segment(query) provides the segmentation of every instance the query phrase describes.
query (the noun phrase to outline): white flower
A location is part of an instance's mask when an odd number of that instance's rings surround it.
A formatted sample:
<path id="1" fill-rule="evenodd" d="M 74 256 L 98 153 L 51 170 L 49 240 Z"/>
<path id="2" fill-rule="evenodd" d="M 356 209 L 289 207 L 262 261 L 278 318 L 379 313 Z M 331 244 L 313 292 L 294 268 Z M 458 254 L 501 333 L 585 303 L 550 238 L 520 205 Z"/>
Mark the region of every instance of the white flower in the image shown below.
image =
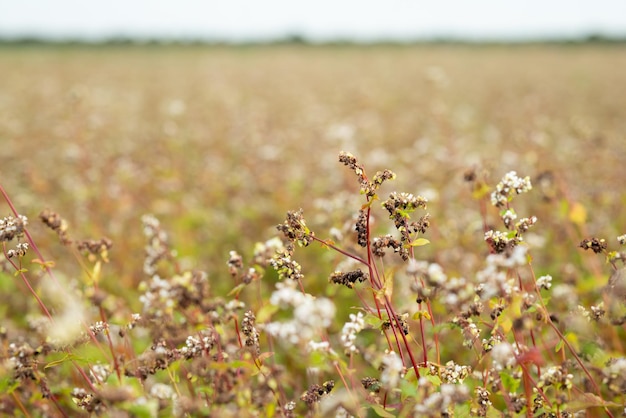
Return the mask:
<path id="1" fill-rule="evenodd" d="M 552 277 L 549 275 L 545 275 L 540 277 L 537 279 L 537 287 L 540 289 L 550 289 L 551 285 Z"/>
<path id="2" fill-rule="evenodd" d="M 318 351 L 323 352 L 328 352 L 330 349 L 330 345 L 328 341 L 316 342 L 311 340 L 310 342 L 309 340 L 308 347 L 310 352 Z"/>
<path id="3" fill-rule="evenodd" d="M 501 216 L 502 219 L 505 225 L 505 226 L 509 227 L 516 218 L 517 220 L 517 215 L 513 210 L 509 209 L 507 209 Z"/>
<path id="4" fill-rule="evenodd" d="M 517 194 L 525 193 L 532 189 L 530 178 L 527 176 L 523 178 L 518 177 L 516 171 L 511 171 L 504 176 L 501 181 L 496 187 L 496 189 L 491 196 L 491 203 L 495 206 L 504 206 L 513 196 L 513 192 Z"/>
<path id="5" fill-rule="evenodd" d="M 357 314 L 349 314 L 350 321 L 345 323 L 342 330 L 341 336 L 341 340 L 346 352 L 349 353 L 357 353 L 358 350 L 354 343 L 357 334 L 363 329 L 365 325 L 362 312 L 358 312 Z"/>
<path id="6" fill-rule="evenodd" d="M 309 294 L 303 293 L 295 288 L 297 282 L 289 280 L 276 283 L 276 289 L 270 297 L 270 303 L 284 309 L 293 308 L 293 319 L 282 322 L 272 322 L 258 326 L 271 335 L 278 337 L 283 342 L 294 344 L 310 340 L 317 335 L 319 335 L 319 331 L 330 326 L 335 315 L 336 309 L 334 303 L 329 299 L 322 297 L 316 298 Z"/>
<path id="7" fill-rule="evenodd" d="M 380 382 L 388 389 L 392 389 L 397 387 L 401 378 L 402 378 L 405 372 L 403 363 L 401 359 L 395 352 L 391 351 L 384 356 L 382 360 L 383 372 L 382 370 Z"/>
<path id="8" fill-rule="evenodd" d="M 151 396 L 162 400 L 171 399 L 175 397 L 175 393 L 172 387 L 168 385 L 160 383 L 155 383 L 152 387 L 150 391 Z"/>
<path id="9" fill-rule="evenodd" d="M 515 354 L 515 350 L 513 346 L 507 342 L 501 342 L 493 347 L 491 351 L 491 356 L 494 367 L 498 371 L 509 368 L 514 366 L 516 362 Z"/>

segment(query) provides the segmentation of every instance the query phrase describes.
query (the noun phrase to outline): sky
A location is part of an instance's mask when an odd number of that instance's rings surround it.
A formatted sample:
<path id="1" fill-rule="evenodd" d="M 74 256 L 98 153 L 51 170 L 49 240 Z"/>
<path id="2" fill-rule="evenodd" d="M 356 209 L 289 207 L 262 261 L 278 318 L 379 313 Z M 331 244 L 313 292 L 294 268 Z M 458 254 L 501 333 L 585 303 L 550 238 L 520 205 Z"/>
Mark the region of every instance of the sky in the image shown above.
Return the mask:
<path id="1" fill-rule="evenodd" d="M 626 0 L 433 0 L 429 1 L 417 0 L 306 0 L 113 0 L 101 1 L 79 0 L 0 0 L 0 37 L 32 36 L 54 38 L 77 38 L 91 40 L 120 36 L 135 38 L 201 38 L 237 41 L 264 40 L 292 35 L 300 35 L 314 41 L 332 40 L 338 38 L 365 41 L 384 39 L 400 40 L 439 37 L 451 37 L 489 40 L 510 39 L 573 38 L 594 34 L 626 37 Z"/>

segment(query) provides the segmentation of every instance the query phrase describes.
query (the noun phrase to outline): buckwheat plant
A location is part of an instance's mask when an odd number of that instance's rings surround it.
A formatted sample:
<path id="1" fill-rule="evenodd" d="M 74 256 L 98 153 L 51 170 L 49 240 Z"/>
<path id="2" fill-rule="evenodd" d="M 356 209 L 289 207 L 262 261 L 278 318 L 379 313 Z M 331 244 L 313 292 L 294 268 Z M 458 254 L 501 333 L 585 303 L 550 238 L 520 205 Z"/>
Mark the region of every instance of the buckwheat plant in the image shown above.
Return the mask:
<path id="1" fill-rule="evenodd" d="M 425 212 L 428 201 L 418 194 L 392 192 L 378 204 L 381 187 L 396 176 L 391 170 L 380 171 L 370 178 L 362 164 L 350 153 L 340 152 L 339 161 L 354 173 L 363 200 L 353 219 L 352 236 L 341 225 L 331 227 L 327 240 L 310 230 L 302 210 L 288 212 L 286 219 L 278 228 L 285 241 L 285 248 L 276 252 L 271 262 L 280 280 L 272 297 L 274 305 L 307 305 L 314 297 L 305 292 L 309 280 L 301 265 L 294 260 L 295 250 L 316 243 L 344 258 L 336 268 L 328 270 L 328 283 L 354 292 L 358 303 L 343 321 L 342 331 L 337 335 L 326 325 L 311 333 L 307 324 L 295 318 L 280 323 L 266 322 L 264 331 L 280 341 L 297 344 L 300 337 L 308 338 L 317 333 L 321 341 L 308 343 L 308 354 L 302 349 L 302 356 L 310 360 L 309 374 L 319 380 L 334 378 L 341 382 L 343 391 L 331 394 L 313 385 L 305 395 L 307 413 L 328 413 L 329 405 L 335 405 L 334 413 L 366 416 L 368 408 L 383 416 L 496 416 L 498 410 L 516 414 L 541 417 L 564 417 L 587 413 L 612 415 L 619 404 L 611 401 L 621 386 L 617 371 L 620 359 L 613 360 L 597 346 L 593 354 L 583 352 L 574 331 L 579 310 L 562 319 L 549 311 L 550 293 L 556 281 L 551 274 L 535 275 L 530 248 L 525 241 L 525 234 L 539 222 L 536 216 L 519 216 L 514 207 L 516 197 L 532 190 L 532 181 L 511 171 L 490 191 L 486 182 L 475 186 L 475 197 L 482 201 L 486 198 L 497 211 L 502 228 L 487 228 L 489 210 L 481 203 L 487 254 L 483 267 L 472 277 L 449 276 L 442 265 L 419 257 L 418 248 L 430 242 L 424 237 L 431 224 L 431 215 Z M 373 226 L 381 210 L 390 221 L 393 230 Z M 607 250 L 599 240 L 580 245 L 598 252 Z M 599 317 L 602 311 L 602 304 L 590 308 L 586 318 Z M 611 261 L 621 258 L 621 254 L 610 254 Z M 608 362 L 602 368 L 598 363 L 599 357 Z M 407 294 L 414 294 L 412 302 L 407 303 Z M 484 181 L 473 176 L 468 181 Z M 344 314 L 339 308 L 333 315 Z"/>
<path id="2" fill-rule="evenodd" d="M 318 334 L 323 340 L 338 344 L 343 348 L 336 350 L 323 350 L 326 361 L 331 363 L 347 391 L 344 407 L 352 414 L 362 417 L 366 412 L 358 407 L 358 398 L 364 396 L 372 401 L 372 407 L 381 412 L 388 413 L 412 410 L 410 404 L 418 401 L 414 398 L 404 399 L 402 384 L 416 383 L 428 365 L 430 349 L 438 359 L 438 342 L 435 337 L 434 348 L 425 338 L 426 320 L 432 319 L 429 300 L 419 300 L 417 314 L 410 318 L 409 308 L 400 310 L 394 302 L 394 277 L 386 267 L 383 260 L 394 254 L 397 260 L 389 263 L 415 262 L 414 249 L 429 242 L 422 236 L 430 225 L 430 215 L 425 213 L 415 219 L 411 217 L 415 212 L 426 208 L 427 200 L 421 196 L 410 193 L 390 193 L 382 205 L 396 232 L 376 235 L 371 221 L 381 185 L 396 177 L 390 169 L 377 172 L 370 180 L 364 168 L 352 154 L 341 152 L 338 160 L 354 173 L 360 191 L 364 198 L 362 206 L 357 212 L 353 226 L 354 236 L 344 240 L 344 247 L 330 239 L 321 239 L 308 227 L 302 210 L 288 212 L 285 222 L 277 227 L 287 242 L 285 251 L 276 253 L 272 261 L 281 281 L 271 299 L 277 299 L 279 294 L 296 291 L 296 285 L 286 283 L 297 282 L 302 292 L 295 303 L 299 306 L 306 306 L 311 296 L 305 293 L 306 279 L 299 264 L 293 260 L 295 247 L 306 247 L 316 242 L 353 262 L 350 270 L 335 269 L 327 273 L 331 284 L 353 290 L 362 306 L 346 318 L 337 342 L 325 331 Z M 291 321 L 282 324 L 281 340 L 298 341 L 291 335 L 294 330 L 306 339 L 309 335 L 307 323 L 299 322 L 296 328 Z M 365 369 L 371 369 L 374 375 L 361 375 L 355 369 L 357 362 Z M 265 326 L 265 330 L 278 337 L 273 321 Z M 412 280 L 421 288 L 423 280 L 414 272 Z M 366 339 L 361 341 L 358 335 L 365 330 L 369 331 Z M 342 238 L 338 228 L 334 228 L 334 238 Z M 416 322 L 419 331 L 415 335 L 410 329 Z M 308 403 L 309 410 L 314 412 L 315 403 Z M 289 296 L 287 303 L 294 305 L 293 296 Z M 314 314 L 309 312 L 308 317 L 315 318 Z M 330 306 L 324 312 L 331 312 Z"/>
<path id="3" fill-rule="evenodd" d="M 53 210 L 42 210 L 38 219 L 57 236 L 63 249 L 74 256 L 82 274 L 66 278 L 55 264 L 45 258 L 28 230 L 29 219 L 18 212 L 6 192 L 0 189 L 11 213 L 0 220 L 0 238 L 5 259 L 2 268 L 3 285 L 12 293 L 1 309 L 15 313 L 0 325 L 0 413 L 5 415 L 62 417 L 77 416 L 110 416 L 393 417 L 485 417 L 508 416 L 546 417 L 619 416 L 626 405 L 626 360 L 624 356 L 626 313 L 626 234 L 616 237 L 621 249 L 611 250 L 611 240 L 591 236 L 580 241 L 579 247 L 605 258 L 609 277 L 583 279 L 580 292 L 557 271 L 536 267 L 528 231 L 544 225 L 535 215 L 518 212 L 521 195 L 532 191 L 532 181 L 511 171 L 492 189 L 485 171 L 464 174 L 479 205 L 483 228 L 477 236 L 478 265 L 462 276 L 446 257 L 426 252 L 431 225 L 438 219 L 426 212 L 428 200 L 414 191 L 384 192 L 396 175 L 387 169 L 370 176 L 355 156 L 343 151 L 338 156 L 361 194 L 350 215 L 306 218 L 302 209 L 287 212 L 284 222 L 277 226 L 278 236 L 255 244 L 250 259 L 234 250 L 227 253 L 224 264 L 209 271 L 183 268 L 160 221 L 151 214 L 141 218 L 145 241 L 143 267 L 137 273 L 137 293 L 114 295 L 119 275 L 108 270 L 110 258 L 116 257 L 114 243 L 107 238 L 71 239 L 69 223 Z M 324 201 L 343 215 L 352 199 L 341 193 L 336 199 L 316 200 L 319 210 L 326 210 Z M 328 238 L 310 225 L 328 220 Z M 232 290 L 224 296 L 215 293 L 225 282 Z M 12 297 L 22 291 L 29 298 Z"/>

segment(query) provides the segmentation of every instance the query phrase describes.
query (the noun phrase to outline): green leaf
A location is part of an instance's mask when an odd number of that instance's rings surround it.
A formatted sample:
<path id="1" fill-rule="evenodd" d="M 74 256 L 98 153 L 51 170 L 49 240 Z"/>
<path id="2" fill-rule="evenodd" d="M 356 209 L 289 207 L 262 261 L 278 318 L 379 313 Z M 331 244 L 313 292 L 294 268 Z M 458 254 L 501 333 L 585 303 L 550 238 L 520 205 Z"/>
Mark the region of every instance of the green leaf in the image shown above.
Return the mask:
<path id="1" fill-rule="evenodd" d="M 20 381 L 11 381 L 13 380 L 8 378 L 6 379 L 2 379 L 0 382 L 0 393 L 10 394 L 14 392 L 17 388 L 19 388 L 21 384 Z"/>
<path id="2" fill-rule="evenodd" d="M 486 417 L 489 418 L 502 418 L 502 413 L 492 406 L 489 406 Z"/>
<path id="3" fill-rule="evenodd" d="M 458 418 L 463 418 L 467 417 L 467 418 L 471 417 L 470 408 L 470 404 L 468 403 L 461 403 L 463 404 L 459 404 L 455 405 L 454 410 L 454 416 Z"/>
<path id="4" fill-rule="evenodd" d="M 430 243 L 431 242 L 427 239 L 423 238 L 419 238 L 415 240 L 409 244 L 413 247 L 417 247 L 426 245 Z"/>
<path id="5" fill-rule="evenodd" d="M 241 283 L 232 289 L 228 294 L 228 296 L 238 296 L 243 289 L 246 285 L 247 284 Z"/>
<path id="6" fill-rule="evenodd" d="M 592 393 L 583 393 L 576 395 L 575 399 L 567 403 L 566 411 L 571 412 L 575 412 L 594 407 L 616 407 L 620 405 L 613 402 L 609 402 L 605 401 L 596 395 Z"/>
<path id="7" fill-rule="evenodd" d="M 565 337 L 572 347 L 576 352 L 580 352 L 580 345 L 579 341 L 578 336 L 576 333 L 572 332 L 566 332 Z"/>
<path id="8" fill-rule="evenodd" d="M 364 322 L 369 325 L 374 329 L 378 329 L 382 326 L 383 320 L 373 314 L 369 313 L 367 313 L 364 318 Z"/>
<path id="9" fill-rule="evenodd" d="M 516 393 L 520 385 L 520 380 L 515 378 L 509 374 L 505 372 L 501 372 L 500 375 L 502 383 L 504 387 L 508 392 L 512 393 Z"/>
<path id="10" fill-rule="evenodd" d="M 410 382 L 406 380 L 402 380 L 400 383 L 400 388 L 403 401 L 404 400 L 408 398 L 417 398 L 418 392 L 418 386 L 414 382 Z"/>
<path id="11" fill-rule="evenodd" d="M 431 319 L 431 317 L 428 311 L 424 310 L 425 311 L 418 311 L 413 314 L 412 319 L 414 320 L 418 320 L 421 318 L 423 318 L 429 320 Z"/>
<path id="12" fill-rule="evenodd" d="M 268 321 L 272 316 L 274 313 L 278 312 L 279 308 L 278 306 L 270 304 L 267 304 L 262 307 L 259 310 L 256 314 L 256 319 L 257 323 L 264 323 Z"/>
<path id="13" fill-rule="evenodd" d="M 76 359 L 76 356 L 75 356 L 71 354 L 67 354 L 60 359 L 52 361 L 48 363 L 44 366 L 44 370 L 53 367 L 55 367 L 64 363 L 72 359 Z"/>
<path id="14" fill-rule="evenodd" d="M 151 400 L 139 403 L 140 402 L 130 404 L 130 402 L 122 408 L 131 413 L 133 417 L 144 418 L 151 418 L 157 416 L 158 408 L 158 401 L 155 399 Z"/>
<path id="15" fill-rule="evenodd" d="M 422 369 L 421 370 L 420 368 L 422 377 L 424 378 L 434 386 L 438 387 L 442 384 L 440 377 L 437 375 L 432 375 L 428 373 L 428 369 L 424 368 Z"/>
<path id="16" fill-rule="evenodd" d="M 558 352 L 562 350 L 564 343 L 564 341 L 563 340 L 559 340 L 559 341 L 556 345 L 554 350 L 556 351 L 554 352 Z"/>
<path id="17" fill-rule="evenodd" d="M 514 239 L 516 237 L 517 233 L 517 231 L 510 231 L 505 234 L 506 238 L 510 239 Z"/>
<path id="18" fill-rule="evenodd" d="M 386 411 L 394 411 L 394 409 L 384 409 L 382 406 L 378 405 L 372 405 L 372 408 L 377 415 L 381 417 L 388 418 L 393 418 L 396 416 L 395 415 Z"/>

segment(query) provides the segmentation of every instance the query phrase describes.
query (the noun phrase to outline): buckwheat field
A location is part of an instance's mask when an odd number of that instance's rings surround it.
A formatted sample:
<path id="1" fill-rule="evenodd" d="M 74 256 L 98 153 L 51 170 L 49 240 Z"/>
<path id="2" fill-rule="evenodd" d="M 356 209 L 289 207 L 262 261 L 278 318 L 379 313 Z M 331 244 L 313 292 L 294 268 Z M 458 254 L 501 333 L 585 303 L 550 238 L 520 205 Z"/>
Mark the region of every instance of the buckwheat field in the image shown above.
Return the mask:
<path id="1" fill-rule="evenodd" d="M 10 416 L 211 417 L 619 417 L 626 411 L 626 51 L 623 45 L 443 46 L 66 46 L 0 47 L 0 238 L 3 248 L 0 276 L 0 414 Z"/>

